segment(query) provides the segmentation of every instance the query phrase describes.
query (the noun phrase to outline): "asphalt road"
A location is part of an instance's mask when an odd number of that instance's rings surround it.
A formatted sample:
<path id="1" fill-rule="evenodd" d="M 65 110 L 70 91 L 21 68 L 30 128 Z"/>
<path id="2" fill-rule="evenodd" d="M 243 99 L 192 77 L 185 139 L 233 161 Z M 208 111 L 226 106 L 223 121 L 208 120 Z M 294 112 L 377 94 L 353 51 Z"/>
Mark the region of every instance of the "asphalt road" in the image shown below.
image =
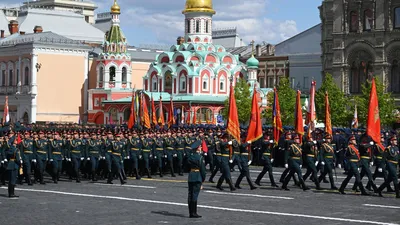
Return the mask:
<path id="1" fill-rule="evenodd" d="M 264 177 L 261 188 L 251 191 L 245 180 L 241 184 L 243 189 L 231 193 L 226 185 L 225 191 L 220 191 L 215 188 L 215 184 L 205 183 L 199 198 L 198 213 L 204 217 L 197 219 L 188 219 L 186 176 L 173 178 L 167 175 L 163 178 L 135 180 L 130 178 L 127 184 L 122 186 L 118 184 L 108 185 L 103 181 L 95 182 L 83 181 L 79 184 L 64 179 L 58 184 L 49 183 L 45 185 L 24 186 L 17 186 L 16 194 L 20 195 L 20 199 L 8 199 L 6 187 L 0 187 L 0 221 L 4 221 L 8 225 L 41 224 L 69 225 L 94 224 L 98 225 L 121 224 L 222 224 L 267 224 L 292 225 L 305 224 L 309 225 L 368 224 L 377 224 L 381 225 L 400 224 L 400 199 L 395 199 L 394 193 L 384 193 L 385 198 L 374 196 L 362 196 L 350 190 L 353 184 L 347 187 L 347 195 L 341 195 L 331 190 L 316 191 L 312 182 L 306 182 L 312 189 L 308 191 L 304 191 L 290 183 L 290 191 L 270 187 L 268 177 Z M 254 181 L 261 168 L 252 167 L 252 177 Z M 283 169 L 275 168 L 274 176 L 277 181 Z M 338 187 L 345 176 L 338 170 Z M 232 176 L 236 180 L 238 173 L 234 172 Z M 329 188 L 330 184 L 321 184 L 325 188 Z M 378 178 L 377 183 L 382 183 L 382 179 Z"/>

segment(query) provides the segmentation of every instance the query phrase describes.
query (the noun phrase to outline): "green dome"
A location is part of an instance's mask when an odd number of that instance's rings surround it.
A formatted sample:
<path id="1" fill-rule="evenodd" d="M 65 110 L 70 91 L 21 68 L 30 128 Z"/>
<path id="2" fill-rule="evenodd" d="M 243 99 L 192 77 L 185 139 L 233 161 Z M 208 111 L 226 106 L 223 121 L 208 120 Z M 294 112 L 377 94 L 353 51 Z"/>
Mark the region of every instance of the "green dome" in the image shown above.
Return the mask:
<path id="1" fill-rule="evenodd" d="M 258 68 L 259 64 L 259 61 L 253 56 L 251 57 L 247 60 L 246 64 L 248 68 Z"/>

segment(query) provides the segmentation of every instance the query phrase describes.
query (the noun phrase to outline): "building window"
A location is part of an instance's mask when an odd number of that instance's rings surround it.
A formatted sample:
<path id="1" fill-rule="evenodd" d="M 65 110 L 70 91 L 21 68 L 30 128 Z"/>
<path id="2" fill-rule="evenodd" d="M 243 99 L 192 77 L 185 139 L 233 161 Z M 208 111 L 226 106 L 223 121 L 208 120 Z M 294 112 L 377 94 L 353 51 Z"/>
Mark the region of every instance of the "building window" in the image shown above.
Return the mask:
<path id="1" fill-rule="evenodd" d="M 350 81 L 350 93 L 361 93 L 362 88 L 361 88 L 364 83 L 369 79 L 368 75 L 372 72 L 372 67 L 371 63 L 363 61 L 359 62 L 361 63 L 355 62 L 352 63 Z"/>
<path id="2" fill-rule="evenodd" d="M 189 20 L 187 20 L 187 33 L 190 33 L 191 31 L 191 21 Z"/>
<path id="3" fill-rule="evenodd" d="M 10 69 L 9 71 L 8 82 L 8 86 L 13 86 L 13 70 Z"/>
<path id="4" fill-rule="evenodd" d="M 308 77 L 304 77 L 303 80 L 303 89 L 309 89 L 310 88 L 310 84 L 309 79 Z"/>
<path id="5" fill-rule="evenodd" d="M 364 30 L 366 31 L 370 31 L 372 29 L 373 25 L 373 14 L 372 10 L 368 9 L 364 11 Z"/>
<path id="6" fill-rule="evenodd" d="M 29 78 L 29 74 L 30 72 L 28 67 L 25 67 L 24 74 L 24 85 L 28 86 L 30 83 Z"/>
<path id="7" fill-rule="evenodd" d="M 19 85 L 20 85 L 20 78 L 19 75 L 20 77 L 19 73 L 19 69 L 17 69 L 16 72 L 16 84 Z"/>
<path id="8" fill-rule="evenodd" d="M 226 80 L 224 76 L 223 75 L 220 79 L 219 86 L 219 90 L 221 91 L 225 91 L 225 86 Z"/>
<path id="9" fill-rule="evenodd" d="M 100 105 L 99 98 L 95 98 L 94 101 L 94 105 L 95 107 L 99 107 Z"/>
<path id="10" fill-rule="evenodd" d="M 392 64 L 390 79 L 390 86 L 389 91 L 392 92 L 396 93 L 400 93 L 400 77 L 399 62 L 396 60 L 394 60 Z"/>
<path id="11" fill-rule="evenodd" d="M 207 20 L 205 24 L 206 32 L 207 33 L 209 33 L 209 21 Z"/>
<path id="12" fill-rule="evenodd" d="M 116 72 L 116 68 L 113 66 L 109 68 L 109 76 L 110 76 L 109 80 L 110 82 L 114 82 L 115 80 Z"/>
<path id="13" fill-rule="evenodd" d="M 199 33 L 200 31 L 200 20 L 196 20 L 196 33 Z"/>
<path id="14" fill-rule="evenodd" d="M 5 86 L 6 84 L 6 70 L 2 70 L 1 77 L 1 86 Z"/>
<path id="15" fill-rule="evenodd" d="M 85 16 L 85 20 L 88 24 L 89 22 L 89 16 Z"/>
<path id="16" fill-rule="evenodd" d="M 186 77 L 183 75 L 181 75 L 179 81 L 180 84 L 179 89 L 181 91 L 186 91 Z"/>
<path id="17" fill-rule="evenodd" d="M 100 67 L 99 72 L 99 82 L 103 82 L 104 80 L 104 68 L 102 67 Z"/>
<path id="18" fill-rule="evenodd" d="M 122 69 L 122 83 L 126 84 L 127 82 L 127 69 L 128 68 L 124 67 Z"/>
<path id="19" fill-rule="evenodd" d="M 394 28 L 398 28 L 396 29 L 400 28 L 400 7 L 398 7 L 394 9 Z"/>
<path id="20" fill-rule="evenodd" d="M 207 91 L 208 90 L 209 80 L 209 79 L 208 75 L 204 75 L 206 76 L 203 76 L 202 89 L 203 91 Z"/>
<path id="21" fill-rule="evenodd" d="M 357 32 L 359 28 L 359 25 L 358 16 L 357 12 L 353 11 L 351 12 L 350 13 L 350 32 Z"/>
<path id="22" fill-rule="evenodd" d="M 164 75 L 164 91 L 169 92 L 172 90 L 172 75 L 171 71 L 167 71 Z"/>
<path id="23" fill-rule="evenodd" d="M 265 88 L 265 78 L 263 77 L 259 77 L 258 80 L 258 82 L 260 86 L 260 88 Z"/>
<path id="24" fill-rule="evenodd" d="M 152 91 L 158 91 L 157 84 L 157 78 L 153 78 L 152 81 Z"/>

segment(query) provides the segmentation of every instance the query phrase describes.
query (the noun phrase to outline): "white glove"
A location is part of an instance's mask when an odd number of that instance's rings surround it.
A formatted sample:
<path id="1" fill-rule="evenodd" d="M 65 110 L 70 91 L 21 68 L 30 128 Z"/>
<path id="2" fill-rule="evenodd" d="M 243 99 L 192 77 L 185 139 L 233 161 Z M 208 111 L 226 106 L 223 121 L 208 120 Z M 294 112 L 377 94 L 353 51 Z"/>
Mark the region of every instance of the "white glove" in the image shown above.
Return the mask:
<path id="1" fill-rule="evenodd" d="M 250 159 L 248 162 L 248 165 L 251 165 L 252 161 Z"/>
<path id="2" fill-rule="evenodd" d="M 142 159 L 142 155 L 139 155 L 139 159 Z"/>
<path id="3" fill-rule="evenodd" d="M 375 164 L 373 162 L 370 162 L 370 167 L 371 167 Z"/>
<path id="4" fill-rule="evenodd" d="M 81 161 L 85 160 L 84 159 L 84 157 L 81 157 Z"/>
<path id="5" fill-rule="evenodd" d="M 228 144 L 231 145 L 232 145 L 232 141 L 229 141 Z"/>
<path id="6" fill-rule="evenodd" d="M 204 153 L 204 156 L 207 156 L 207 153 Z"/>
<path id="7" fill-rule="evenodd" d="M 270 140 L 269 143 L 273 143 L 273 140 Z"/>
<path id="8" fill-rule="evenodd" d="M 247 141 L 248 144 L 251 144 L 251 141 Z"/>
<path id="9" fill-rule="evenodd" d="M 167 155 L 164 155 L 164 158 L 167 158 Z"/>
<path id="10" fill-rule="evenodd" d="M 301 168 L 302 168 L 302 165 L 298 166 Z"/>
<path id="11" fill-rule="evenodd" d="M 214 155 L 216 155 L 215 151 L 213 154 Z"/>
<path id="12" fill-rule="evenodd" d="M 383 172 L 383 169 L 382 168 L 378 168 L 378 172 Z"/>
<path id="13" fill-rule="evenodd" d="M 325 162 L 323 161 L 320 163 L 323 165 L 325 165 Z"/>
<path id="14" fill-rule="evenodd" d="M 315 166 L 318 166 L 318 163 L 320 162 L 316 161 L 315 164 Z"/>
<path id="15" fill-rule="evenodd" d="M 372 141 L 371 140 L 370 145 L 374 145 L 374 142 Z"/>
<path id="16" fill-rule="evenodd" d="M 1 164 L 4 164 L 4 161 L 0 161 Z"/>
<path id="17" fill-rule="evenodd" d="M 130 159 L 130 156 L 127 156 L 127 159 Z"/>
<path id="18" fill-rule="evenodd" d="M 314 140 L 313 143 L 316 144 L 317 144 L 317 141 Z"/>
<path id="19" fill-rule="evenodd" d="M 233 160 L 229 160 L 229 163 L 233 163 Z"/>
<path id="20" fill-rule="evenodd" d="M 288 164 L 286 164 L 284 165 L 287 170 L 288 168 Z"/>
<path id="21" fill-rule="evenodd" d="M 50 159 L 50 162 L 53 162 L 53 159 Z"/>
<path id="22" fill-rule="evenodd" d="M 88 162 L 90 159 L 90 157 L 88 157 L 87 160 Z"/>
<path id="23" fill-rule="evenodd" d="M 361 172 L 361 168 L 358 168 L 358 171 Z"/>
<path id="24" fill-rule="evenodd" d="M 152 155 L 152 154 L 150 154 L 149 156 L 151 159 Z"/>
<path id="25" fill-rule="evenodd" d="M 8 162 L 8 160 L 6 159 L 4 159 L 4 162 Z"/>
<path id="26" fill-rule="evenodd" d="M 105 160 L 105 156 L 103 156 L 102 159 Z"/>
<path id="27" fill-rule="evenodd" d="M 23 164 L 23 162 L 24 161 L 20 160 L 20 164 Z"/>
<path id="28" fill-rule="evenodd" d="M 173 157 L 177 157 L 177 154 L 174 154 Z"/>
<path id="29" fill-rule="evenodd" d="M 71 158 L 68 158 L 68 161 L 71 162 L 72 161 Z"/>
<path id="30" fill-rule="evenodd" d="M 338 164 L 338 168 L 341 169 L 342 167 L 342 165 L 340 164 Z"/>
<path id="31" fill-rule="evenodd" d="M 154 159 L 157 159 L 157 156 L 154 156 Z"/>
<path id="32" fill-rule="evenodd" d="M 274 161 L 273 157 L 271 160 L 271 163 L 275 162 Z"/>

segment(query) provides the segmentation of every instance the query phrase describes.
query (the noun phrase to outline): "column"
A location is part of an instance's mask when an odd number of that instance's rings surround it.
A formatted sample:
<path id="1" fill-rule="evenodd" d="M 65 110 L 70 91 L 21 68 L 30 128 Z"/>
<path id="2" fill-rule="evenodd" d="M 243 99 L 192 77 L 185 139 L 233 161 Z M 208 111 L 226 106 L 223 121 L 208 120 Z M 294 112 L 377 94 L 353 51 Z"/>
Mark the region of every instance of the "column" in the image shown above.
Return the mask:
<path id="1" fill-rule="evenodd" d="M 17 92 L 21 93 L 22 76 L 21 74 L 23 74 L 23 73 L 21 69 L 22 65 L 21 66 L 22 62 L 22 59 L 20 55 L 19 57 L 18 68 L 15 69 L 18 71 L 17 76 L 20 76 L 16 79 L 18 80 L 17 85 Z"/>
<path id="2" fill-rule="evenodd" d="M 38 92 L 37 85 L 37 76 L 38 70 L 36 69 L 36 65 L 38 62 L 37 58 L 39 56 L 38 55 L 34 49 L 32 53 L 31 64 L 31 99 L 32 97 L 31 102 L 30 119 L 29 123 L 34 123 L 36 122 L 37 106 L 37 96 Z"/>
<path id="3" fill-rule="evenodd" d="M 109 79 L 110 81 L 110 76 L 109 69 L 104 69 L 104 78 L 103 87 L 101 88 L 105 89 L 109 89 L 110 88 L 109 86 L 110 82 Z"/>
<path id="4" fill-rule="evenodd" d="M 120 68 L 116 68 L 115 84 L 115 88 L 121 88 L 122 86 L 122 70 Z"/>
<path id="5" fill-rule="evenodd" d="M 83 118 L 82 118 L 85 123 L 87 120 L 88 102 L 88 83 L 89 69 L 88 71 L 89 65 L 89 59 L 88 52 L 85 52 L 84 69 L 84 90 L 83 97 L 84 107 L 83 105 L 84 110 L 83 114 Z"/>

